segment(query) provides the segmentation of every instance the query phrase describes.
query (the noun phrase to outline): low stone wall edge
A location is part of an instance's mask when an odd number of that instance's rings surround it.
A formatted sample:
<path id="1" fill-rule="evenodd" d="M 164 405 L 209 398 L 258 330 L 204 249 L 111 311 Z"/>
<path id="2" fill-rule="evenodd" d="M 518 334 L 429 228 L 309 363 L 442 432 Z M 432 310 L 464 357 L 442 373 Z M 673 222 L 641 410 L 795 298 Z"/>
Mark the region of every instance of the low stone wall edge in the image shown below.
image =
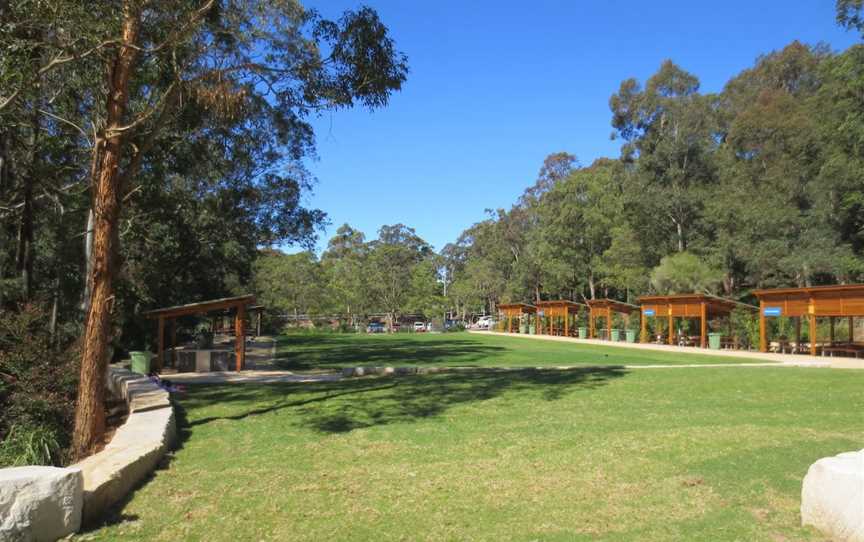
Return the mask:
<path id="1" fill-rule="evenodd" d="M 169 394 L 144 376 L 118 366 L 110 366 L 106 375 L 106 387 L 110 393 L 125 400 L 129 413 L 127 419 L 104 449 L 72 466 L 81 469 L 84 482 L 84 499 L 82 515 L 82 526 L 92 525 L 102 518 L 109 509 L 123 499 L 147 476 L 156 468 L 163 457 L 176 444 L 177 436 L 176 420 Z"/>

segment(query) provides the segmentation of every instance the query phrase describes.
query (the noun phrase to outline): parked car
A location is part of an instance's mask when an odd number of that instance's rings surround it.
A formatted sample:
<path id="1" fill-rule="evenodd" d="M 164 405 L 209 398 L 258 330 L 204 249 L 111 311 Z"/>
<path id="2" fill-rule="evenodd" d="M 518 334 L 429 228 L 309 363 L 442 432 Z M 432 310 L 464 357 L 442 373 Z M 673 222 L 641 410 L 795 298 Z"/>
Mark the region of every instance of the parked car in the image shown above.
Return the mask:
<path id="1" fill-rule="evenodd" d="M 493 317 L 489 316 L 484 316 L 479 318 L 477 322 L 477 329 L 490 329 L 494 327 L 495 321 Z"/>
<path id="2" fill-rule="evenodd" d="M 367 325 L 366 332 L 369 333 L 382 333 L 385 331 L 385 327 L 383 323 L 379 322 L 372 322 Z"/>
<path id="3" fill-rule="evenodd" d="M 413 326 L 413 330 L 416 332 L 423 332 L 427 331 L 427 328 L 425 323 L 421 322 L 417 321 L 419 322 L 415 322 Z"/>

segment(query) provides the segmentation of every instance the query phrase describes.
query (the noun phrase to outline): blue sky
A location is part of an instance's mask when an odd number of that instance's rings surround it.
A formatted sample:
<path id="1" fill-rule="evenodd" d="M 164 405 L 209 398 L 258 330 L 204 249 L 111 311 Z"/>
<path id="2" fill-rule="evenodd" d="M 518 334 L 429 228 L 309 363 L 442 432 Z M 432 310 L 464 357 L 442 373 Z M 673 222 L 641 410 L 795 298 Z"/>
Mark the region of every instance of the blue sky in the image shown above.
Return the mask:
<path id="1" fill-rule="evenodd" d="M 728 79 L 753 63 L 757 56 L 782 47 L 795 39 L 812 44 L 822 41 L 835 50 L 843 50 L 858 39 L 834 24 L 834 0 L 783 1 L 765 0 L 711 2 L 677 1 L 541 1 L 534 2 L 367 0 L 388 27 L 400 50 L 407 54 L 411 71 L 402 91 L 393 96 L 387 108 L 371 112 L 362 108 L 326 114 L 314 120 L 319 158 L 308 165 L 319 181 L 306 203 L 327 212 L 332 224 L 321 236 L 320 248 L 345 221 L 374 239 L 379 225 L 401 222 L 413 227 L 438 250 L 472 224 L 485 218 L 484 208 L 508 208 L 535 178 L 545 156 L 555 151 L 569 151 L 585 166 L 600 156 L 617 156 L 620 142 L 612 141 L 608 100 L 624 78 L 635 77 L 644 83 L 667 57 L 700 78 L 703 92 L 719 91 Z M 306 2 L 330 19 L 359 4 L 352 1 L 330 0 Z"/>

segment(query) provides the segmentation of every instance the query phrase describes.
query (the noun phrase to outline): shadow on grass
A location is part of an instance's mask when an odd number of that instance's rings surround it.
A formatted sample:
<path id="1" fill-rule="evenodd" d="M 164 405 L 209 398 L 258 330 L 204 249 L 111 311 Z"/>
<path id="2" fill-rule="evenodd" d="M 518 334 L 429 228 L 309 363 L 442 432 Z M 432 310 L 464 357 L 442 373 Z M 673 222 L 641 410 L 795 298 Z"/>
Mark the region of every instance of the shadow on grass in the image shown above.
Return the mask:
<path id="1" fill-rule="evenodd" d="M 553 401 L 569 393 L 593 389 L 628 374 L 623 368 L 611 366 L 557 370 L 529 369 L 510 370 L 506 369 L 463 370 L 452 372 L 404 377 L 387 377 L 353 378 L 332 382 L 293 384 L 274 384 L 263 386 L 240 386 L 198 387 L 184 401 L 189 409 L 202 408 L 218 403 L 249 403 L 253 408 L 223 416 L 212 416 L 188 422 L 189 428 L 220 420 L 237 421 L 286 409 L 297 425 L 323 433 L 342 433 L 361 428 L 408 422 L 440 415 L 452 407 L 488 400 L 506 394 L 532 393 L 540 400 Z"/>
<path id="2" fill-rule="evenodd" d="M 463 366 L 474 366 L 477 362 L 508 350 L 500 346 L 485 345 L 471 339 L 437 337 L 433 340 L 419 340 L 414 336 L 402 337 L 398 336 L 366 336 L 317 333 L 299 334 L 284 335 L 277 339 L 279 347 L 274 362 L 278 367 L 290 370 L 306 370 L 341 367 L 347 365 L 372 365 L 381 366 L 406 365 L 433 365 L 456 361 Z"/>

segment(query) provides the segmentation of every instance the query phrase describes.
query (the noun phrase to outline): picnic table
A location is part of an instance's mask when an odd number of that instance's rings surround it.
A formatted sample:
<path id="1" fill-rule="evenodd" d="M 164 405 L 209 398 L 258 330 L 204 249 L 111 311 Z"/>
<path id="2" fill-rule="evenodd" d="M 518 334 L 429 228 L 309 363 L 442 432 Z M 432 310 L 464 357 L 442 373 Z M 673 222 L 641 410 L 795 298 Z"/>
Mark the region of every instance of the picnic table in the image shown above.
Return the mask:
<path id="1" fill-rule="evenodd" d="M 779 340 L 781 341 L 771 342 L 769 350 L 774 353 L 793 354 L 810 354 L 810 344 L 805 342 L 798 343 L 794 341 L 786 340 Z M 821 348 L 825 345 L 817 344 L 817 348 Z"/>
<path id="2" fill-rule="evenodd" d="M 737 340 L 733 337 L 723 336 L 720 343 L 721 349 L 725 349 L 732 350 L 737 349 Z"/>
<path id="3" fill-rule="evenodd" d="M 701 342 L 701 336 L 678 336 L 678 346 L 698 346 Z"/>
<path id="4" fill-rule="evenodd" d="M 864 355 L 864 345 L 861 345 L 853 343 L 842 343 L 823 347 L 822 350 L 822 356 L 827 356 L 834 357 L 835 354 L 846 355 L 857 358 L 862 355 Z"/>

